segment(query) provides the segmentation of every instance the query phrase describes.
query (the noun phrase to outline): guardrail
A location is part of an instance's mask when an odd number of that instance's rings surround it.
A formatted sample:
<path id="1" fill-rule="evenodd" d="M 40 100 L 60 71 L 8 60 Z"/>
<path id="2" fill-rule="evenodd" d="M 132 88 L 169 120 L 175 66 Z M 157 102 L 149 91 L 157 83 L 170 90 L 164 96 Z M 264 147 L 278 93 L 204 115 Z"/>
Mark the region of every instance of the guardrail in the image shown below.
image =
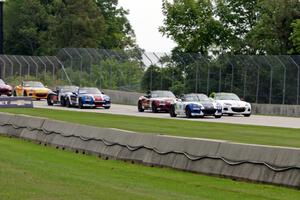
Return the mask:
<path id="1" fill-rule="evenodd" d="M 241 144 L 224 141 L 174 137 L 161 135 L 150 135 L 106 128 L 100 128 L 34 117 L 19 115 L 0 113 L 0 134 L 22 138 L 58 148 L 71 150 L 77 153 L 90 154 L 96 155 L 100 157 L 122 160 L 126 160 L 152 166 L 161 166 L 173 168 L 181 170 L 252 181 L 268 183 L 299 188 L 300 184 L 300 148 L 294 148 L 276 147 L 259 145 Z"/>
<path id="2" fill-rule="evenodd" d="M 33 108 L 33 101 L 31 97 L 0 97 L 0 108 Z"/>

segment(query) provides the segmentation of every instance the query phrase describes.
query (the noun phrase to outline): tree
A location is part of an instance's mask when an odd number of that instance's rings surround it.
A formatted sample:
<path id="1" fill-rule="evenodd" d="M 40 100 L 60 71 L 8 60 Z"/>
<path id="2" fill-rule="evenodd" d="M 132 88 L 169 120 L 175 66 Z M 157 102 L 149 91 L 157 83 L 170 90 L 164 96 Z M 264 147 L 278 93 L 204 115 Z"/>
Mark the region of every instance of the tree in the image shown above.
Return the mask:
<path id="1" fill-rule="evenodd" d="M 43 52 L 43 48 L 48 48 L 43 44 L 46 44 L 44 36 L 48 30 L 47 13 L 45 7 L 43 7 L 39 0 L 29 0 L 25 1 L 21 0 L 11 0 L 6 2 L 5 7 L 4 25 L 5 29 L 5 41 L 4 45 L 6 53 L 13 54 L 37 55 Z"/>
<path id="2" fill-rule="evenodd" d="M 290 38 L 293 30 L 292 25 L 293 21 L 300 18 L 300 5 L 299 0 L 262 0 L 258 3 L 259 9 L 259 19 L 256 25 L 249 32 L 246 37 L 248 43 L 252 49 L 256 50 L 256 53 L 269 54 L 286 54 L 293 48 L 293 44 Z"/>
<path id="3" fill-rule="evenodd" d="M 121 49 L 133 47 L 136 47 L 135 34 L 126 16 L 129 12 L 121 8 L 117 8 L 118 2 L 118 0 L 96 0 L 97 5 L 101 11 L 106 22 L 107 27 L 106 32 L 104 35 L 104 39 L 102 41 L 100 45 L 101 48 L 110 49 Z"/>
<path id="4" fill-rule="evenodd" d="M 292 49 L 292 53 L 300 54 L 300 19 L 296 19 L 292 25 L 293 31 L 292 35 L 290 39 L 292 40 L 294 47 L 294 49 Z"/>
<path id="5" fill-rule="evenodd" d="M 103 17 L 100 10 L 93 1 L 89 0 L 58 0 L 53 3 L 51 11 L 49 33 L 49 38 L 51 38 L 53 46 L 57 49 L 68 47 L 97 48 L 101 42 L 104 38 L 103 36 L 106 31 L 106 25 Z"/>
<path id="6" fill-rule="evenodd" d="M 214 18 L 213 6 L 210 0 L 201 0 L 197 1 L 193 0 L 175 0 L 171 3 L 165 0 L 163 2 L 163 13 L 167 19 L 164 20 L 164 24 L 159 30 L 165 35 L 171 38 L 178 43 L 177 51 L 186 52 L 199 52 L 203 54 L 207 54 L 209 49 L 215 46 L 219 46 L 222 40 L 226 40 L 227 35 L 223 31 L 222 25 L 219 21 Z"/>

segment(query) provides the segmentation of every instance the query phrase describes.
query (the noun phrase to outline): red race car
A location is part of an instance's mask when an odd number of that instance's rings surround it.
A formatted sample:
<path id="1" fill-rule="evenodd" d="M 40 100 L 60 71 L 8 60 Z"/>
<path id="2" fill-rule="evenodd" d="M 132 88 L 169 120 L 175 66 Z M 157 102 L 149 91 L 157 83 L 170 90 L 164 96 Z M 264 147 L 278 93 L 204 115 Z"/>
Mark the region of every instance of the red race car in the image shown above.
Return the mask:
<path id="1" fill-rule="evenodd" d="M 0 80 L 0 96 L 3 95 L 12 96 L 12 88 L 11 86 L 6 84 L 1 78 Z"/>
<path id="2" fill-rule="evenodd" d="M 152 112 L 157 113 L 158 111 L 162 111 L 169 112 L 172 102 L 176 100 L 176 98 L 174 94 L 170 91 L 150 91 L 152 92 L 148 92 L 145 96 L 141 96 L 139 99 L 138 104 L 138 111 L 140 112 L 144 112 L 144 110 L 152 110 Z"/>

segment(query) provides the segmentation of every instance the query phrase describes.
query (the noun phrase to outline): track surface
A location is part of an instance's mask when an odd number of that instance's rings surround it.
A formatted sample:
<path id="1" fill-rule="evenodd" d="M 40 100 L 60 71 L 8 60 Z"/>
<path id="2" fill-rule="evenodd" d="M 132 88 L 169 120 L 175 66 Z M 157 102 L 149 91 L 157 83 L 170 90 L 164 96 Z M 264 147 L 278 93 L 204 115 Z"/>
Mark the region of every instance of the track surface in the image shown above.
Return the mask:
<path id="1" fill-rule="evenodd" d="M 300 128 L 300 118 L 287 117 L 267 116 L 255 115 L 250 116 L 252 117 L 235 116 L 231 117 L 228 116 L 224 116 L 220 119 L 216 119 L 213 117 L 207 117 L 202 119 L 196 118 L 192 119 L 180 118 L 174 118 L 180 120 L 190 120 L 195 121 L 212 122 L 219 123 L 242 124 L 249 125 L 270 126 L 277 127 L 296 128 Z M 149 111 L 144 111 L 146 112 L 141 113 L 137 111 L 137 106 L 122 105 L 114 104 L 112 105 L 111 109 L 107 110 L 103 109 L 89 109 L 67 108 L 59 106 L 48 106 L 46 101 L 35 101 L 33 105 L 37 108 L 43 108 L 61 110 L 68 110 L 82 112 L 88 112 L 103 113 L 123 115 L 133 116 L 146 117 L 160 118 L 171 119 L 168 113 L 153 113 Z M 300 130 L 299 133 L 300 135 Z"/>

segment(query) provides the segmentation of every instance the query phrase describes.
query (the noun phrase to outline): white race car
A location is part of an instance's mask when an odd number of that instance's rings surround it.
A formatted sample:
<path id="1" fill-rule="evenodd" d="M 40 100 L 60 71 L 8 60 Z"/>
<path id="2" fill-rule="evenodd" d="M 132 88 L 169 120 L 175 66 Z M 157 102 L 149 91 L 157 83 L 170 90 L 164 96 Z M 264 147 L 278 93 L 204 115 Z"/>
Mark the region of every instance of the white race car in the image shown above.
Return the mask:
<path id="1" fill-rule="evenodd" d="M 171 117 L 182 116 L 186 116 L 187 118 L 196 117 L 213 116 L 216 118 L 221 118 L 222 116 L 222 108 L 221 104 L 218 103 L 213 100 L 209 99 L 205 94 L 187 94 L 183 96 L 182 100 L 178 100 L 174 102 L 171 106 L 170 111 L 170 115 Z"/>
<path id="2" fill-rule="evenodd" d="M 237 115 L 243 115 L 246 117 L 250 117 L 251 113 L 252 112 L 250 103 L 240 100 L 240 99 L 236 94 L 230 93 L 216 93 L 213 99 L 217 102 L 221 104 L 223 109 L 221 113 L 226 114 L 230 116 Z"/>

